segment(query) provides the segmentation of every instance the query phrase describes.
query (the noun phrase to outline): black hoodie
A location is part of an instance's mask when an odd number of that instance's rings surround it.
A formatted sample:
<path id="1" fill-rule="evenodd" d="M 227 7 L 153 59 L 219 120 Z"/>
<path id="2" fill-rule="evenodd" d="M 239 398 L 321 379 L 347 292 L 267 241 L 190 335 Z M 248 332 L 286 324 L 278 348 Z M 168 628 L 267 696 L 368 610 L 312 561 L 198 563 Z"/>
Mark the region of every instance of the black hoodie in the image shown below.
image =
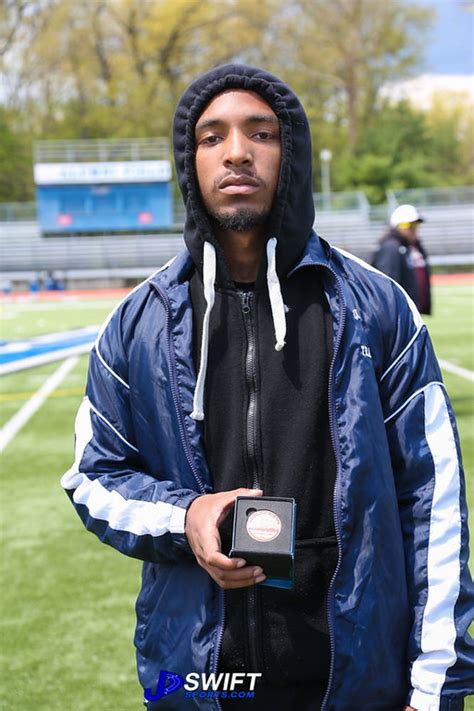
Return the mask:
<path id="1" fill-rule="evenodd" d="M 332 503 L 336 466 L 330 438 L 328 416 L 328 377 L 332 348 L 332 320 L 324 294 L 319 268 L 304 267 L 287 276 L 301 255 L 311 232 L 314 219 L 311 174 L 311 146 L 308 122 L 299 100 L 283 82 L 265 71 L 242 65 L 227 65 L 212 70 L 192 83 L 178 104 L 174 124 L 174 145 L 177 173 L 186 206 L 185 240 L 196 268 L 190 280 L 193 320 L 194 362 L 198 371 L 205 304 L 202 281 L 204 240 L 214 245 L 217 254 L 216 299 L 211 313 L 205 397 L 204 443 L 216 491 L 259 485 L 267 496 L 291 496 L 297 500 L 297 517 L 294 591 L 259 586 L 226 592 L 226 622 L 218 669 L 226 671 L 256 671 L 264 673 L 265 683 L 272 685 L 318 685 L 324 689 L 328 674 L 330 655 L 326 607 L 328 586 L 336 565 L 337 554 Z M 200 197 L 195 168 L 194 126 L 211 98 L 229 88 L 249 89 L 261 95 L 279 118 L 282 153 L 279 181 L 268 225 L 268 236 L 277 238 L 276 261 L 285 306 L 287 332 L 284 350 L 276 352 L 272 317 L 266 281 L 266 256 L 262 260 L 256 284 L 249 288 L 233 282 Z M 223 552 L 229 553 L 231 520 L 229 516 L 221 529 Z"/>

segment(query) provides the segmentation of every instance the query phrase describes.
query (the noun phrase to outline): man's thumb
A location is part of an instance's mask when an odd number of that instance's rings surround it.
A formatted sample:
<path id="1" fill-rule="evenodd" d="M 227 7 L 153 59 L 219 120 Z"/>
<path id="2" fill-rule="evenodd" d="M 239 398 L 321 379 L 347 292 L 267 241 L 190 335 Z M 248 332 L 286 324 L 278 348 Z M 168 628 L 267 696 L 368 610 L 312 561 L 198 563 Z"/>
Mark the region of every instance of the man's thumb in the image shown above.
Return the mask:
<path id="1" fill-rule="evenodd" d="M 257 488 L 253 489 L 245 488 L 241 488 L 234 490 L 235 497 L 236 496 L 262 496 L 263 494 L 263 490 Z"/>
<path id="2" fill-rule="evenodd" d="M 226 510 L 230 509 L 234 504 L 236 497 L 241 496 L 261 496 L 264 492 L 260 489 L 253 489 L 245 488 L 241 487 L 241 488 L 236 489 L 225 492 L 226 496 L 225 502 L 225 506 Z"/>

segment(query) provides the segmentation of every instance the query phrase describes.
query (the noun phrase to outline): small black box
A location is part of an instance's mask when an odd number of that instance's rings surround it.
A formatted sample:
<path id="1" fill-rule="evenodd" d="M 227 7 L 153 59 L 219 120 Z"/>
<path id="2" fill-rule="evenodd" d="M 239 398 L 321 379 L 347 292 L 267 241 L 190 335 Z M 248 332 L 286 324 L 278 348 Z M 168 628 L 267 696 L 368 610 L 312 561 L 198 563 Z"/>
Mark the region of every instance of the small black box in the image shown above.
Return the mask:
<path id="1" fill-rule="evenodd" d="M 235 501 L 232 542 L 232 547 L 228 557 L 242 557 L 248 564 L 261 566 L 267 578 L 261 585 L 291 589 L 293 585 L 293 569 L 296 515 L 296 504 L 294 498 L 266 497 L 239 497 Z"/>

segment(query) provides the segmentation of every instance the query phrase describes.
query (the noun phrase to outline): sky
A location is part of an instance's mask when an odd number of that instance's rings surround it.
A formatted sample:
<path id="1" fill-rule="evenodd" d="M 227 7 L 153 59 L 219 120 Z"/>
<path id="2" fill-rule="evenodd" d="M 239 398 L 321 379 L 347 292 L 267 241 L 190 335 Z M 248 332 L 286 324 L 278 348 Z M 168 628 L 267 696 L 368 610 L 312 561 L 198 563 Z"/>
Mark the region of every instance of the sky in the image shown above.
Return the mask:
<path id="1" fill-rule="evenodd" d="M 474 2 L 467 0 L 418 0 L 418 3 L 436 9 L 436 15 L 431 32 L 427 40 L 423 70 L 428 73 L 451 74 L 474 74 Z"/>

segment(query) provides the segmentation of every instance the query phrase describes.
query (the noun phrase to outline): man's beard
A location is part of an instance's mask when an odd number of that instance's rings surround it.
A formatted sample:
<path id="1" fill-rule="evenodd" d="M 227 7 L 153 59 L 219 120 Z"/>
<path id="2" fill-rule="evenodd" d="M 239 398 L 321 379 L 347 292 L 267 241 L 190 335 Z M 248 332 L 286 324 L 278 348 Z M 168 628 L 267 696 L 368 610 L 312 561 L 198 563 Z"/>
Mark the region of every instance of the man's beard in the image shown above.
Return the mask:
<path id="1" fill-rule="evenodd" d="M 224 210 L 220 211 L 208 211 L 211 217 L 221 229 L 244 233 L 254 228 L 262 225 L 267 221 L 269 214 L 269 210 L 265 209 L 259 212 L 248 208 L 244 208 L 236 212 L 228 212 Z"/>

